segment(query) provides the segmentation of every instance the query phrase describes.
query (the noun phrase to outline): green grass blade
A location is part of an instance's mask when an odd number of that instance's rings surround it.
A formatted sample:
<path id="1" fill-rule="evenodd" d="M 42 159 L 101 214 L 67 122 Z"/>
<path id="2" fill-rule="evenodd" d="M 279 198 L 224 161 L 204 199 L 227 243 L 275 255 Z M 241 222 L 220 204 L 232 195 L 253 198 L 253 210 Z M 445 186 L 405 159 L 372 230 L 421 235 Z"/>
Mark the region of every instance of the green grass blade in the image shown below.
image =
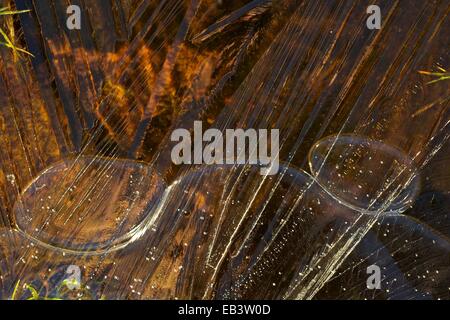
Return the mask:
<path id="1" fill-rule="evenodd" d="M 32 11 L 30 10 L 10 10 L 9 7 L 3 7 L 5 8 L 0 8 L 0 15 L 11 15 L 25 13 Z"/>
<path id="2" fill-rule="evenodd" d="M 1 34 L 6 42 L 0 42 L 0 45 L 3 45 L 12 49 L 14 50 L 12 51 L 16 51 L 30 55 L 32 57 L 34 57 L 35 56 L 26 50 L 15 46 L 4 31 L 0 28 L 0 36 Z"/>
<path id="3" fill-rule="evenodd" d="M 20 283 L 20 280 L 18 280 L 14 288 L 11 298 L 11 300 L 16 300 L 16 297 Z"/>

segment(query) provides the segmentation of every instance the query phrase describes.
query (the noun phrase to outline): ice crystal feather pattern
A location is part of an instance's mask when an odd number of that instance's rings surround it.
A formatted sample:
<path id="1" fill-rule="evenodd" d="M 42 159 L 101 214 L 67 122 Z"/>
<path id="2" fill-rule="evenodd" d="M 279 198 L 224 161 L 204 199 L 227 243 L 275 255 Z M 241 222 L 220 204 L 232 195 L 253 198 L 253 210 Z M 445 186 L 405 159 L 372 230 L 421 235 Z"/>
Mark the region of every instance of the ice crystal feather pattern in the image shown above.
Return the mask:
<path id="1" fill-rule="evenodd" d="M 79 1 L 81 28 L 67 29 L 67 2 L 53 0 L 0 0 L 0 64 L 0 299 L 446 299 L 450 299 L 450 177 L 449 49 L 450 1 L 376 1 L 381 13 L 379 30 L 366 28 L 370 1 L 248 0 L 155 0 Z M 227 129 L 279 133 L 277 146 L 268 142 L 280 163 L 276 174 L 264 174 L 259 161 L 180 164 L 170 158 L 176 144 L 170 136 L 177 130 L 194 134 L 195 122 L 217 133 L 216 139 L 192 141 L 192 152 L 214 146 L 223 151 Z M 253 158 L 251 140 L 244 137 L 232 155 Z M 367 285 L 374 265 L 380 269 L 380 281 L 376 288 Z"/>

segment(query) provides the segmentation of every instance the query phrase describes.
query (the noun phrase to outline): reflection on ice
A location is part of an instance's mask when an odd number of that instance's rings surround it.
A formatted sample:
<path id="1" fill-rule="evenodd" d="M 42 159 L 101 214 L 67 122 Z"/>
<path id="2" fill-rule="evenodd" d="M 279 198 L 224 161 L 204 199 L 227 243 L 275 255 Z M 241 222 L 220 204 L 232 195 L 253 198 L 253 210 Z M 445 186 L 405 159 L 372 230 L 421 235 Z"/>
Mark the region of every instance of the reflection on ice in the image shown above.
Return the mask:
<path id="1" fill-rule="evenodd" d="M 80 251 L 100 251 L 122 245 L 130 238 L 131 234 L 151 211 L 160 198 L 165 188 L 165 184 L 161 177 L 148 166 L 140 162 L 97 157 L 79 157 L 72 159 L 64 160 L 46 169 L 29 185 L 16 202 L 14 209 L 15 218 L 18 229 L 38 241 L 62 249 Z"/>
<path id="2" fill-rule="evenodd" d="M 322 186 L 333 195 L 343 201 L 362 210 L 374 212 L 382 211 L 396 212 L 405 210 L 410 207 L 418 191 L 418 182 L 417 171 L 412 160 L 399 150 L 382 142 L 354 135 L 337 135 L 324 138 L 315 144 L 311 149 L 309 155 L 309 164 L 313 175 Z"/>
<path id="3" fill-rule="evenodd" d="M 352 254 L 343 264 L 338 272 L 324 287 L 322 291 L 315 298 L 330 298 L 338 296 L 343 299 L 448 299 L 450 283 L 450 244 L 449 239 L 435 230 L 405 216 L 386 216 L 377 223 L 364 238 Z M 366 270 L 369 265 L 377 265 L 382 270 L 381 286 L 380 290 L 369 290 L 366 283 L 368 275 Z"/>
<path id="4" fill-rule="evenodd" d="M 338 136 L 324 139 L 315 145 L 310 153 L 312 176 L 301 170 L 284 165 L 275 176 L 261 176 L 257 166 L 205 166 L 189 171 L 167 188 L 160 177 L 143 164 L 131 161 L 85 157 L 56 164 L 43 172 L 23 193 L 15 208 L 18 226 L 23 233 L 5 232 L 2 237 L 1 261 L 3 294 L 11 295 L 18 282 L 26 280 L 48 296 L 58 296 L 65 269 L 71 264 L 79 266 L 96 289 L 89 293 L 97 297 L 132 298 L 159 298 L 285 299 L 314 298 L 335 275 L 345 260 L 360 242 L 377 246 L 372 230 L 392 219 L 400 226 L 388 232 L 396 241 L 410 232 L 418 232 L 424 244 L 427 238 L 434 243 L 433 250 L 448 252 L 448 242 L 432 229 L 419 228 L 420 224 L 400 213 L 414 201 L 417 179 L 411 162 L 399 151 L 382 143 L 355 136 Z M 392 240 L 384 250 L 411 252 L 412 247 L 399 246 Z M 413 269 L 392 259 L 399 280 L 405 268 L 410 274 Z M 91 239 L 103 239 L 94 244 Z M 27 297 L 26 289 L 21 297 Z"/>
<path id="5" fill-rule="evenodd" d="M 34 2 L 42 33 L 23 28 L 26 43 L 40 43 L 41 34 L 48 42 L 37 57 L 56 57 L 56 65 L 27 71 L 30 63 L 15 63 L 5 69 L 5 93 L 0 116 L 5 151 L 0 163 L 2 214 L 17 229 L 0 231 L 0 297 L 23 299 L 35 296 L 54 298 L 296 298 L 336 297 L 345 298 L 449 298 L 450 271 L 447 209 L 440 203 L 438 216 L 428 203 L 419 215 L 411 210 L 419 189 L 418 176 L 413 161 L 392 145 L 401 146 L 421 169 L 437 154 L 449 137 L 445 82 L 426 85 L 417 71 L 446 66 L 448 58 L 445 2 L 418 2 L 414 7 L 401 2 L 386 2 L 385 12 L 390 12 L 381 34 L 365 29 L 366 3 L 355 1 L 275 1 L 268 0 L 234 1 L 230 7 L 221 0 L 210 6 L 200 1 L 143 1 L 133 12 L 131 3 L 129 24 L 121 20 L 123 35 L 98 35 L 108 64 L 117 64 L 113 74 L 96 63 L 99 57 L 82 64 L 79 53 L 97 56 L 97 51 L 80 47 L 71 54 L 68 40 L 47 27 L 52 15 L 41 16 L 51 7 L 61 8 L 59 3 Z M 171 146 L 164 138 L 175 128 L 190 128 L 194 120 L 202 120 L 217 129 L 280 129 L 280 160 L 288 161 L 276 176 L 262 177 L 257 167 L 225 166 L 197 167 L 179 176 L 168 156 Z M 35 175 L 52 160 L 76 151 L 114 154 L 116 148 L 130 157 L 152 161 L 170 179 L 178 179 L 168 187 L 154 168 L 136 161 L 87 156 L 64 160 Z M 366 266 L 374 264 L 383 268 L 382 291 L 366 291 Z M 64 285 L 67 268 L 74 265 L 82 270 L 82 290 L 68 293 Z M 383 142 L 347 134 L 318 139 L 333 132 L 352 132 L 380 138 Z M 78 77 L 76 71 L 92 67 L 92 77 Z M 56 86 L 34 83 L 36 79 L 55 79 Z M 19 172 L 29 171 L 35 178 L 26 189 L 22 187 L 30 177 Z M 84 93 L 101 86 L 104 82 L 102 95 Z M 67 69 L 61 62 L 75 60 L 76 67 Z M 89 148 L 82 147 L 83 133 L 88 133 Z M 103 126 L 92 127 L 94 112 Z M 23 190 L 13 209 L 16 187 Z M 93 24 L 105 31 L 104 17 Z M 294 166 L 303 167 L 309 159 L 311 174 Z M 409 16 L 420 16 L 420 24 Z M 448 182 L 441 190 L 448 191 Z"/>

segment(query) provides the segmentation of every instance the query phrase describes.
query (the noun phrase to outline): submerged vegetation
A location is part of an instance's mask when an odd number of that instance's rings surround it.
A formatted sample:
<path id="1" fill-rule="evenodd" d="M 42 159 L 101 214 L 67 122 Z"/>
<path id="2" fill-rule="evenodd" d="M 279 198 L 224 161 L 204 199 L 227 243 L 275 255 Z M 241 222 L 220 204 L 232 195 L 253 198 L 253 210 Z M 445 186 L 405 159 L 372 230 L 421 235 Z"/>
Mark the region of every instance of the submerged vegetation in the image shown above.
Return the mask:
<path id="1" fill-rule="evenodd" d="M 72 298 L 75 296 L 80 299 L 94 299 L 95 295 L 88 286 L 84 286 L 80 283 L 79 283 L 74 279 L 64 279 L 56 289 L 53 294 L 48 294 L 42 295 L 41 290 L 31 284 L 25 283 L 21 286 L 21 280 L 17 281 L 14 287 L 13 293 L 11 295 L 10 300 L 19 300 L 23 299 L 28 300 L 64 300 Z M 68 289 L 69 285 L 75 286 L 79 286 L 79 289 L 73 290 Z M 104 301 L 105 297 L 104 296 L 100 296 L 99 299 Z M 22 292 L 20 291 L 25 290 Z"/>
<path id="2" fill-rule="evenodd" d="M 26 299 L 27 300 L 62 300 L 64 299 L 52 297 L 41 297 L 38 292 L 38 290 L 31 285 L 24 283 L 23 288 L 28 290 L 31 295 L 31 296 Z M 10 299 L 11 300 L 15 300 L 19 299 L 18 294 L 20 286 L 20 280 L 18 280 L 14 288 L 14 290 Z"/>
<path id="3" fill-rule="evenodd" d="M 385 2 L 382 13 L 383 30 L 366 30 L 367 4 L 359 0 L 117 0 L 117 1 L 79 1 L 81 29 L 66 28 L 68 1 L 6 1 L 0 4 L 0 299 L 67 300 L 68 299 L 409 299 L 450 298 L 446 279 L 450 278 L 448 140 L 448 33 L 445 24 L 450 7 L 445 1 Z M 266 178 L 256 165 L 207 166 L 205 154 L 225 162 L 231 151 L 250 157 L 250 144 L 264 151 L 269 147 L 280 161 L 279 174 Z M 184 132 L 183 156 L 191 155 L 193 165 L 177 165 L 171 156 L 177 145 L 170 138 L 174 132 Z M 384 272 L 379 291 L 367 287 L 367 266 L 377 265 Z M 261 133 L 256 140 L 244 135 L 228 152 L 225 133 L 237 131 Z M 67 266 L 79 266 L 78 282 L 70 278 Z M 279 132 L 279 137 L 264 148 L 266 133 Z"/>

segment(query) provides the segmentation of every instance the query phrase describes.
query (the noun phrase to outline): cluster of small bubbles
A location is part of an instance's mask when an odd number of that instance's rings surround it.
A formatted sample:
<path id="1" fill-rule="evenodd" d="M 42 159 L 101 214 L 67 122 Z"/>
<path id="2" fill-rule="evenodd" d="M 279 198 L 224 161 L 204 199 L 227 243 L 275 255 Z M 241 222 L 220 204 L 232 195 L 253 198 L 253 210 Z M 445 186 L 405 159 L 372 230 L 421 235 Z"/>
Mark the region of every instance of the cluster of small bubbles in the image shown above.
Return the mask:
<path id="1" fill-rule="evenodd" d="M 16 178 L 14 174 L 7 174 L 6 176 L 7 180 L 10 184 L 15 185 L 16 181 Z"/>

